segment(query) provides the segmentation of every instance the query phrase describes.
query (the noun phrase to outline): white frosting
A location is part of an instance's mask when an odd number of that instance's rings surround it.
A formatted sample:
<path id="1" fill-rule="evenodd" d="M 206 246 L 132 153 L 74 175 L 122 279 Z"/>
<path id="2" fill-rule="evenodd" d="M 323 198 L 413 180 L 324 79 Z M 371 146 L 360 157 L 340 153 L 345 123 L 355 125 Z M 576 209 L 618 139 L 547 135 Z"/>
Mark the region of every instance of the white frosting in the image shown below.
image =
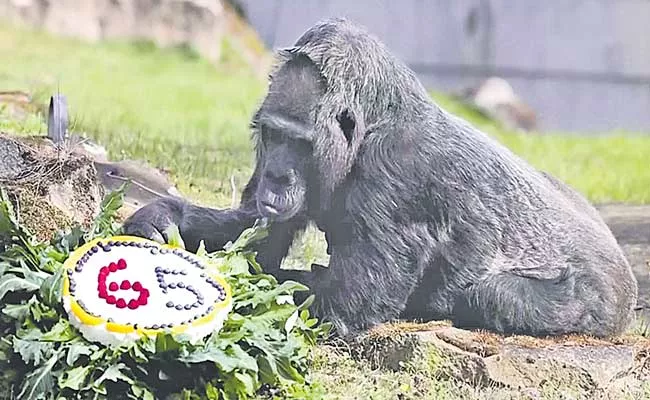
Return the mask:
<path id="1" fill-rule="evenodd" d="M 118 346 L 130 342 L 134 342 L 142 337 L 136 332 L 130 333 L 122 333 L 107 331 L 105 323 L 97 325 L 86 325 L 75 315 L 70 312 L 70 297 L 64 300 L 64 307 L 69 314 L 71 324 L 76 327 L 85 338 L 90 341 L 97 342 L 107 345 Z M 208 323 L 197 326 L 190 326 L 181 334 L 187 336 L 191 343 L 196 343 L 212 333 L 217 332 L 221 329 L 228 315 L 232 308 L 231 304 L 218 312 L 216 316 Z"/>
<path id="2" fill-rule="evenodd" d="M 157 247 L 152 248 L 131 246 L 112 246 L 108 252 L 98 245 L 96 253 L 87 252 L 87 258 L 79 270 L 76 263 L 68 266 L 72 272 L 68 275 L 71 283 L 69 296 L 64 296 L 64 307 L 69 314 L 71 323 L 89 340 L 115 345 L 139 339 L 140 333 L 120 333 L 106 330 L 106 323 L 87 325 L 71 311 L 73 297 L 88 314 L 123 325 L 135 325 L 140 328 L 151 329 L 169 328 L 183 325 L 187 327 L 183 333 L 195 341 L 221 329 L 232 306 L 231 298 L 227 294 L 226 289 L 211 276 L 214 272 L 199 268 L 196 264 L 206 266 L 197 256 L 182 250 L 162 249 L 152 242 L 143 242 Z M 114 296 L 116 301 L 121 298 L 127 303 L 146 296 L 146 304 L 139 304 L 134 310 L 128 307 L 120 308 L 100 296 L 98 287 L 100 271 L 112 263 L 118 264 L 119 259 L 126 261 L 126 268 L 106 274 L 105 285 L 107 296 Z M 216 316 L 209 322 L 194 326 L 192 322 L 205 316 L 215 308 L 219 310 Z M 121 288 L 123 281 L 128 281 L 131 288 L 125 289 Z M 137 291 L 132 286 L 137 282 L 141 284 Z M 144 288 L 149 292 L 148 297 L 143 294 Z"/>

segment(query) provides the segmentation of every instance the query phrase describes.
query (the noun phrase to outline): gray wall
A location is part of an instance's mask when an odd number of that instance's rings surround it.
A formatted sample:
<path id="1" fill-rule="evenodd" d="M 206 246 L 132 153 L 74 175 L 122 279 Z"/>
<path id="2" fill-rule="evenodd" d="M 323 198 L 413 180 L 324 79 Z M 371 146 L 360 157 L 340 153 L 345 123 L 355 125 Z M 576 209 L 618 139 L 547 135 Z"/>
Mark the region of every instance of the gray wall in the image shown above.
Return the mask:
<path id="1" fill-rule="evenodd" d="M 457 90 L 478 82 L 483 77 L 498 75 L 509 80 L 521 97 L 537 111 L 541 130 L 600 131 L 615 129 L 650 131 L 650 0 L 330 0 L 240 0 L 250 21 L 268 46 L 275 48 L 292 44 L 300 34 L 320 19 L 332 16 L 346 16 L 366 26 L 417 72 L 426 86 L 445 91 Z"/>

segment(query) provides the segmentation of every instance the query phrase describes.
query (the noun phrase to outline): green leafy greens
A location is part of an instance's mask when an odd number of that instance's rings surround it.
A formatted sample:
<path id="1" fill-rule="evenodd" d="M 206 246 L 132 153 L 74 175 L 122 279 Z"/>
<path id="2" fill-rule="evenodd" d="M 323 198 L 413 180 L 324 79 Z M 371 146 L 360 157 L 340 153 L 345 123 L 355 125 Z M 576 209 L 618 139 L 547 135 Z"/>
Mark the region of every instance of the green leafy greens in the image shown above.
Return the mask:
<path id="1" fill-rule="evenodd" d="M 220 251 L 208 255 L 202 246 L 196 254 L 209 258 L 233 287 L 234 308 L 221 330 L 193 346 L 181 335 L 163 334 L 116 348 L 105 347 L 88 341 L 69 323 L 61 302 L 62 264 L 73 250 L 89 240 L 119 234 L 120 226 L 115 221 L 115 214 L 122 204 L 123 188 L 108 195 L 103 201 L 100 213 L 88 231 L 78 227 L 60 233 L 49 243 L 39 242 L 19 224 L 6 194 L 0 191 L 0 369 L 0 389 L 12 399 L 107 399 L 122 398 L 137 399 L 176 398 L 237 399 L 273 397 L 304 399 L 318 397 L 319 387 L 310 384 L 307 373 L 311 349 L 318 339 L 328 333 L 330 326 L 311 318 L 307 308 L 311 298 L 301 305 L 293 305 L 293 293 L 308 289 L 299 283 L 289 281 L 279 284 L 272 275 L 264 274 L 247 245 L 267 234 L 264 224 L 256 224 Z M 177 229 L 170 232 L 173 244 L 183 246 Z"/>

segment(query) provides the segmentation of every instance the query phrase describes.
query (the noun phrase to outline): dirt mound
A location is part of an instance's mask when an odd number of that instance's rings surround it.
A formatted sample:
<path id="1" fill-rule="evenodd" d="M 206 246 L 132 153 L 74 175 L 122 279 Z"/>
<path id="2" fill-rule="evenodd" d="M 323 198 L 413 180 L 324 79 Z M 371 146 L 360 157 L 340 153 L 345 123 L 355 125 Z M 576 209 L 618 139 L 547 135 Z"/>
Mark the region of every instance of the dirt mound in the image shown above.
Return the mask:
<path id="1" fill-rule="evenodd" d="M 39 137 L 19 138 L 0 133 L 0 158 L 4 162 L 0 164 L 0 187 L 5 190 L 14 204 L 20 221 L 39 239 L 48 241 L 58 229 L 71 226 L 76 223 L 88 226 L 98 211 L 105 192 L 102 186 L 97 181 L 95 168 L 91 159 L 68 148 L 53 146 L 49 140 Z"/>

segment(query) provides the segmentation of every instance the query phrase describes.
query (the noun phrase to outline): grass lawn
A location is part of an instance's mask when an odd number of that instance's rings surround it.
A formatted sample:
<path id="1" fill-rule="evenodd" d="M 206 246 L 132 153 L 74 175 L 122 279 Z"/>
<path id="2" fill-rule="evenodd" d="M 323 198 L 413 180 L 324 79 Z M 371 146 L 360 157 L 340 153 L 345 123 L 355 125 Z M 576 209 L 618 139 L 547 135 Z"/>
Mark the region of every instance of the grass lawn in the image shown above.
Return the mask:
<path id="1" fill-rule="evenodd" d="M 0 90 L 27 90 L 42 104 L 58 88 L 67 95 L 73 118 L 73 128 L 106 145 L 113 159 L 129 158 L 144 159 L 157 166 L 171 170 L 182 191 L 198 202 L 225 207 L 230 203 L 230 175 L 234 176 L 240 191 L 252 170 L 253 156 L 249 140 L 248 123 L 251 114 L 264 93 L 266 83 L 254 77 L 236 55 L 226 53 L 217 67 L 182 49 L 160 50 L 149 44 L 107 43 L 92 45 L 71 39 L 55 38 L 42 33 L 16 29 L 0 23 Z M 509 133 L 443 95 L 432 95 L 445 108 L 469 120 L 501 141 L 526 160 L 566 181 L 597 203 L 610 202 L 650 203 L 650 136 L 614 134 L 596 137 L 556 134 L 540 136 Z M 455 391 L 428 376 L 408 373 L 386 374 L 374 371 L 347 358 L 321 349 L 317 354 L 315 378 L 345 398 L 422 398 L 417 393 L 423 389 L 436 398 L 453 398 L 449 391 Z M 0 131 L 25 133 L 44 132 L 45 125 L 41 117 L 31 117 L 24 121 L 9 120 L 0 109 Z"/>

